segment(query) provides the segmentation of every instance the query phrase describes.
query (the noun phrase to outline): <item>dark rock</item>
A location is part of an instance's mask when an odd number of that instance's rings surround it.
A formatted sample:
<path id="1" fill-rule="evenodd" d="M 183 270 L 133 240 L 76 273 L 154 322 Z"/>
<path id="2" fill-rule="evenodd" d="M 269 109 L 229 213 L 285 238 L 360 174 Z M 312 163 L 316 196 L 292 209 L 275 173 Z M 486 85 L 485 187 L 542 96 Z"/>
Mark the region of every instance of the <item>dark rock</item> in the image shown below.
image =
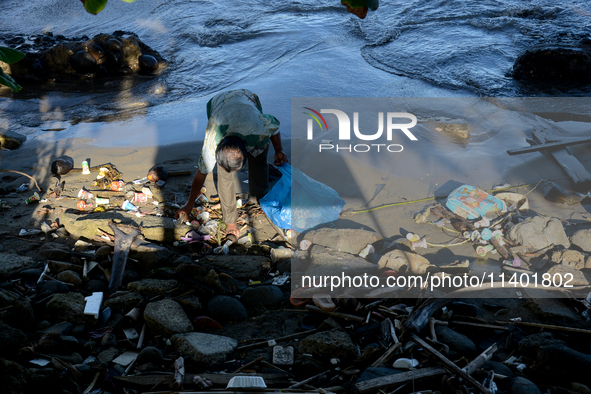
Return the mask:
<path id="1" fill-rule="evenodd" d="M 538 350 L 541 346 L 555 345 L 562 346 L 566 346 L 565 342 L 561 340 L 555 339 L 551 333 L 547 332 L 543 332 L 530 335 L 519 341 L 518 346 L 518 350 L 526 356 L 531 358 L 535 358 Z"/>
<path id="2" fill-rule="evenodd" d="M 112 361 L 117 357 L 119 353 L 118 349 L 114 347 L 111 347 L 107 349 L 100 352 L 97 356 L 97 360 L 102 363 L 108 363 Z"/>
<path id="3" fill-rule="evenodd" d="M 326 247 L 315 244 L 312 245 L 307 254 L 298 257 L 298 263 L 303 262 L 309 264 L 304 274 L 310 276 L 319 275 L 317 276 L 329 275 L 346 270 L 347 275 L 357 275 L 370 274 L 379 270 L 377 266 L 358 256 L 345 252 L 336 251 Z M 292 260 L 292 267 L 295 263 L 296 260 Z"/>
<path id="4" fill-rule="evenodd" d="M 105 50 L 99 45 L 91 42 L 86 45 L 86 50 L 89 54 L 93 56 L 97 64 L 101 64 L 103 59 L 105 55 Z"/>
<path id="5" fill-rule="evenodd" d="M 35 268 L 29 268 L 31 269 L 26 269 L 20 272 L 20 276 L 26 281 L 32 282 L 36 282 L 40 277 L 43 271 L 43 270 Z"/>
<path id="6" fill-rule="evenodd" d="M 12 351 L 16 350 L 22 346 L 27 340 L 27 336 L 20 330 L 0 322 L 0 350 L 5 354 Z"/>
<path id="7" fill-rule="evenodd" d="M 103 44 L 104 49 L 107 51 L 120 51 L 122 50 L 122 46 L 121 41 L 118 40 L 114 38 L 110 38 L 106 40 L 105 40 Z"/>
<path id="8" fill-rule="evenodd" d="M 14 362 L 0 358 L 0 387 L 2 387 L 2 392 L 8 394 L 17 394 L 30 392 L 36 390 L 31 390 L 31 383 L 35 377 L 31 371 Z"/>
<path id="9" fill-rule="evenodd" d="M 83 284 L 82 279 L 79 274 L 73 271 L 69 270 L 64 270 L 66 271 L 61 272 L 57 275 L 56 279 L 63 282 L 72 284 L 76 287 L 79 287 Z"/>
<path id="10" fill-rule="evenodd" d="M 309 232 L 304 235 L 304 239 L 308 240 L 315 244 L 327 247 L 338 252 L 344 252 L 356 255 L 368 244 L 372 244 L 382 239 L 382 236 L 375 232 L 361 229 L 340 229 L 325 228 L 321 229 L 315 230 Z"/>
<path id="11" fill-rule="evenodd" d="M 241 302 L 234 297 L 222 295 L 212 297 L 207 305 L 207 311 L 209 316 L 218 321 L 223 322 L 237 322 L 246 320 L 248 316 L 245 308 Z"/>
<path id="12" fill-rule="evenodd" d="M 14 293 L 0 288 L 0 309 L 11 306 L 13 307 L 5 311 L 2 315 L 2 321 L 14 327 L 29 331 L 35 324 L 35 318 L 32 306 L 28 298 L 24 297 L 19 297 Z"/>
<path id="13" fill-rule="evenodd" d="M 576 231 L 571 237 L 570 240 L 573 245 L 579 248 L 585 252 L 591 253 L 591 229 L 584 229 Z M 585 268 L 591 268 L 590 266 Z"/>
<path id="14" fill-rule="evenodd" d="M 52 275 L 56 275 L 64 271 L 68 270 L 73 271 L 81 275 L 83 271 L 83 266 L 66 262 L 50 260 L 47 262 Z"/>
<path id="15" fill-rule="evenodd" d="M 180 284 L 175 280 L 169 280 L 151 279 L 149 278 L 138 281 L 129 283 L 127 287 L 128 291 L 139 293 L 143 296 L 147 296 L 156 294 L 172 290 L 176 288 Z"/>
<path id="16" fill-rule="evenodd" d="M 175 350 L 182 356 L 190 359 L 199 365 L 208 367 L 218 365 L 224 362 L 227 355 L 233 352 L 236 348 L 238 343 L 235 339 L 222 336 L 192 332 L 194 333 L 178 334 L 171 337 L 171 341 Z"/>
<path id="17" fill-rule="evenodd" d="M 97 65 L 95 57 L 89 53 L 83 50 L 74 53 L 74 54 L 70 60 L 70 64 L 75 71 L 82 74 L 89 73 L 93 72 Z"/>
<path id="18" fill-rule="evenodd" d="M 250 314 L 251 311 L 255 311 L 261 313 L 268 309 L 280 305 L 284 298 L 283 294 L 280 288 L 276 286 L 271 285 L 267 286 L 247 287 L 243 292 L 240 300 Z"/>
<path id="19" fill-rule="evenodd" d="M 151 363 L 156 365 L 160 365 L 164 362 L 164 358 L 161 350 L 152 346 L 148 346 L 140 351 L 136 360 L 136 365 L 139 365 Z"/>
<path id="20" fill-rule="evenodd" d="M 110 50 L 106 53 L 104 61 L 104 65 L 109 71 L 117 70 L 122 66 L 123 62 L 123 58 L 122 54 L 120 50 Z"/>
<path id="21" fill-rule="evenodd" d="M 344 331 L 333 330 L 313 334 L 305 338 L 300 342 L 299 349 L 300 352 L 310 354 L 314 357 L 326 360 L 332 358 L 338 358 L 342 361 L 354 359 L 357 355 L 357 348 L 347 333 L 343 332 Z"/>
<path id="22" fill-rule="evenodd" d="M 135 271 L 128 269 L 126 269 L 123 274 L 122 280 L 122 284 L 126 286 L 127 284 L 140 280 L 140 274 Z"/>
<path id="23" fill-rule="evenodd" d="M 173 262 L 170 266 L 174 268 L 182 264 L 192 264 L 193 262 L 194 261 L 190 257 L 186 255 L 182 255 Z"/>
<path id="24" fill-rule="evenodd" d="M 37 290 L 41 292 L 46 292 L 54 294 L 57 293 L 67 293 L 69 292 L 69 288 L 66 284 L 56 281 L 51 280 L 47 280 L 41 282 L 37 284 Z"/>
<path id="25" fill-rule="evenodd" d="M 457 353 L 470 355 L 476 353 L 476 347 L 473 341 L 469 338 L 462 334 L 456 332 L 448 327 L 444 326 L 436 325 L 436 334 L 439 342 L 443 343 L 449 346 L 450 350 L 457 352 Z"/>
<path id="26" fill-rule="evenodd" d="M 57 334 L 63 336 L 65 336 L 69 334 L 73 327 L 73 324 L 69 322 L 63 322 L 56 324 L 48 327 L 48 328 L 42 330 L 42 333 L 47 334 Z"/>
<path id="27" fill-rule="evenodd" d="M 89 322 L 92 317 L 84 315 L 85 302 L 83 294 L 77 293 L 69 293 L 67 294 L 55 294 L 47 304 L 46 307 L 46 312 L 48 320 L 52 321 L 61 321 L 65 320 L 74 324 L 84 324 Z"/>
<path id="28" fill-rule="evenodd" d="M 92 279 L 82 285 L 82 289 L 89 293 L 100 292 L 106 293 L 110 293 L 110 290 L 107 283 L 101 280 L 96 279 Z"/>
<path id="29" fill-rule="evenodd" d="M 168 299 L 164 299 L 164 300 L 153 302 L 147 305 L 144 311 L 144 319 L 149 329 L 156 334 L 160 334 L 166 336 L 170 336 L 175 334 L 191 332 L 193 328 L 191 321 L 190 321 L 180 305 L 175 301 Z"/>
<path id="30" fill-rule="evenodd" d="M 70 60 L 74 53 L 71 47 L 71 45 L 63 43 L 58 43 L 58 44 L 46 51 L 42 55 L 42 60 L 48 70 L 54 75 L 63 74 L 70 74 L 74 72 L 74 70 L 70 65 Z M 61 174 L 60 174 L 62 175 L 70 171 L 69 170 Z M 59 172 L 54 172 L 54 174 L 59 174 Z"/>
<path id="31" fill-rule="evenodd" d="M 201 313 L 202 309 L 202 306 L 200 302 L 198 297 L 194 296 L 186 296 L 176 300 L 178 303 L 189 317 L 193 317 Z"/>
<path id="32" fill-rule="evenodd" d="M 509 391 L 510 394 L 541 394 L 540 389 L 532 382 L 522 377 L 516 377 L 513 381 L 511 387 Z"/>
<path id="33" fill-rule="evenodd" d="M 141 50 L 138 44 L 138 40 L 134 37 L 128 37 L 120 40 L 122 44 L 123 63 L 134 71 L 137 71 L 139 68 L 138 59 L 141 54 Z"/>
<path id="34" fill-rule="evenodd" d="M 591 56 L 586 52 L 578 49 L 562 48 L 544 48 L 527 51 L 516 60 L 513 67 L 513 76 L 515 79 L 526 80 L 563 81 L 584 82 L 590 81 L 591 77 L 589 71 L 591 68 Z"/>
<path id="35" fill-rule="evenodd" d="M 491 360 L 491 361 L 486 362 L 482 367 L 484 370 L 488 371 L 493 370 L 496 374 L 500 374 L 506 376 L 510 378 L 513 376 L 513 373 L 510 368 L 509 368 L 504 364 L 500 362 Z"/>
<path id="36" fill-rule="evenodd" d="M 110 255 L 114 250 L 115 249 L 111 246 L 107 245 L 103 245 L 96 250 L 95 254 L 98 256 L 102 257 Z"/>
<path id="37" fill-rule="evenodd" d="M 26 136 L 10 130 L 4 130 L 0 132 L 0 148 L 10 150 L 18 149 L 26 140 Z"/>
<path id="38" fill-rule="evenodd" d="M 61 345 L 63 349 L 63 352 L 69 353 L 77 351 L 79 346 L 79 343 L 76 337 L 68 335 L 62 335 L 61 338 Z"/>
<path id="39" fill-rule="evenodd" d="M 474 317 L 479 316 L 479 308 L 475 305 L 470 303 L 464 302 L 456 301 L 449 304 L 449 309 L 453 310 L 454 315 L 458 315 L 469 316 Z"/>
<path id="40" fill-rule="evenodd" d="M 200 264 L 207 267 L 217 269 L 239 280 L 257 279 L 262 271 L 263 263 L 269 260 L 265 256 L 244 255 L 212 255 L 200 260 Z"/>
<path id="41" fill-rule="evenodd" d="M 159 64 L 157 59 L 152 56 L 148 55 L 141 55 L 138 59 L 139 67 L 140 71 L 144 72 L 145 73 L 151 73 L 157 70 Z"/>
<path id="42" fill-rule="evenodd" d="M 26 268 L 32 265 L 37 264 L 32 258 L 11 253 L 0 253 L 0 281 L 9 275 Z"/>
<path id="43" fill-rule="evenodd" d="M 126 294 L 119 296 L 112 297 L 105 301 L 103 305 L 105 308 L 109 306 L 114 313 L 125 314 L 130 311 L 144 299 L 140 294 L 131 292 Z"/>

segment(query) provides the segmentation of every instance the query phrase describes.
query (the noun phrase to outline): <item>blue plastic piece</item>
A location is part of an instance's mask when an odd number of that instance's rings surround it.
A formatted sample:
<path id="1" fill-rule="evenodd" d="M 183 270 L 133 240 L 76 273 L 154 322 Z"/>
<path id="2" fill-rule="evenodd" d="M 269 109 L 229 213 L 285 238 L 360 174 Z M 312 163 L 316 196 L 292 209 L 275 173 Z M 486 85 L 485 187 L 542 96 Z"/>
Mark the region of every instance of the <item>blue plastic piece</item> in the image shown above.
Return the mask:
<path id="1" fill-rule="evenodd" d="M 337 220 L 345 204 L 344 200 L 340 198 L 337 192 L 328 186 L 309 177 L 296 168 L 291 167 L 288 163 L 276 168 L 283 174 L 282 176 L 268 193 L 259 201 L 262 209 L 275 225 L 283 229 L 292 229 L 298 232 L 303 232 L 320 224 Z"/>

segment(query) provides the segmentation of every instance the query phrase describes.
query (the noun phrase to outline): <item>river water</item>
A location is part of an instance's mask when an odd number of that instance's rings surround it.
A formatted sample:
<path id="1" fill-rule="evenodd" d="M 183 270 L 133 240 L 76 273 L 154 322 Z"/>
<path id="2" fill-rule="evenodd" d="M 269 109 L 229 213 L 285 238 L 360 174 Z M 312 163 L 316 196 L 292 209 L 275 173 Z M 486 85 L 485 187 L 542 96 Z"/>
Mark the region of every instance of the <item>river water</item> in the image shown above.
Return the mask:
<path id="1" fill-rule="evenodd" d="M 42 93 L 29 88 L 15 96 L 4 88 L 0 102 L 3 127 L 19 131 L 30 137 L 46 139 L 86 138 L 100 144 L 132 145 L 169 143 L 202 137 L 206 119 L 204 105 L 215 92 L 232 88 L 248 88 L 260 95 L 265 112 L 273 114 L 283 121 L 284 134 L 289 135 L 290 97 L 347 97 L 556 96 L 584 96 L 589 94 L 589 87 L 524 86 L 508 76 L 515 58 L 529 47 L 546 42 L 571 44 L 590 34 L 591 3 L 585 0 L 543 0 L 527 2 L 513 0 L 381 2 L 379 9 L 362 20 L 346 12 L 337 0 L 270 1 L 260 2 L 233 0 L 198 1 L 184 0 L 138 0 L 132 4 L 111 0 L 99 15 L 87 14 L 80 2 L 73 0 L 43 0 L 32 2 L 3 0 L 0 33 L 38 34 L 45 31 L 72 37 L 124 30 L 134 32 L 147 44 L 161 53 L 171 64 L 159 77 L 123 80 L 115 85 L 99 81 L 84 84 L 77 90 L 56 88 Z M 152 136 L 148 131 L 154 122 L 168 125 L 167 132 Z M 126 130 L 115 138 L 109 132 L 114 124 Z"/>

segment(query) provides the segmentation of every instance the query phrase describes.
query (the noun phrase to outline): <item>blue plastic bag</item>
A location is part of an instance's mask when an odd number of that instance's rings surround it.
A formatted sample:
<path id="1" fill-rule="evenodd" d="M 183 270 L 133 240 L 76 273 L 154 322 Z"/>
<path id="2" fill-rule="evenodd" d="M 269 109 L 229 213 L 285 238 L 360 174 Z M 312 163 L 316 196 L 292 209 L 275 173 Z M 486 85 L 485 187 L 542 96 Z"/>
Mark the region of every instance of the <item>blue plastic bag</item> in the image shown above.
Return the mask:
<path id="1" fill-rule="evenodd" d="M 345 204 L 336 191 L 329 187 L 309 177 L 296 168 L 291 167 L 288 163 L 276 168 L 283 174 L 273 187 L 260 201 L 260 205 L 265 213 L 280 229 L 292 229 L 298 232 L 302 232 L 320 224 L 337 220 Z"/>

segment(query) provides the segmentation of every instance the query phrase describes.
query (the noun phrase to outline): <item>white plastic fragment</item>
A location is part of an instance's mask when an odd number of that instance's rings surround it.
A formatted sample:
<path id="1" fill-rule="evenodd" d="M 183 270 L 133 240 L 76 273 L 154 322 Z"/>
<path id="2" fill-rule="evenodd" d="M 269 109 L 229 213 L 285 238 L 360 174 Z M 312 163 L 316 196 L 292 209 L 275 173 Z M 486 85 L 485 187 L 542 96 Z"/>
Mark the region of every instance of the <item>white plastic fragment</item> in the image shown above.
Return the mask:
<path id="1" fill-rule="evenodd" d="M 419 364 L 418 360 L 414 359 L 404 358 L 399 358 L 394 362 L 393 366 L 394 368 L 409 369 L 413 368 L 419 365 Z"/>
<path id="2" fill-rule="evenodd" d="M 127 328 L 122 330 L 125 336 L 128 340 L 136 339 L 140 336 L 139 335 L 136 329 L 132 327 L 131 328 Z"/>
<path id="3" fill-rule="evenodd" d="M 97 320 L 99 315 L 103 299 L 103 292 L 93 292 L 92 296 L 86 297 L 85 296 L 86 304 L 84 311 L 84 315 L 93 315 Z"/>
<path id="4" fill-rule="evenodd" d="M 274 340 L 270 340 L 267 342 L 269 347 L 272 347 L 277 345 L 276 341 Z"/>
<path id="5" fill-rule="evenodd" d="M 137 352 L 131 351 L 127 351 L 122 354 L 113 360 L 114 363 L 119 365 L 126 366 L 130 365 L 137 357 L 139 353 Z"/>
<path id="6" fill-rule="evenodd" d="M 375 253 L 375 249 L 371 244 L 367 244 L 366 247 L 359 252 L 359 256 L 363 258 L 365 258 L 370 254 L 371 254 Z"/>
<path id="7" fill-rule="evenodd" d="M 36 358 L 36 359 L 29 360 L 30 363 L 43 367 L 49 364 L 51 362 L 48 360 L 40 358 Z"/>
<path id="8" fill-rule="evenodd" d="M 263 378 L 259 376 L 236 376 L 231 378 L 226 388 L 267 388 Z"/>

